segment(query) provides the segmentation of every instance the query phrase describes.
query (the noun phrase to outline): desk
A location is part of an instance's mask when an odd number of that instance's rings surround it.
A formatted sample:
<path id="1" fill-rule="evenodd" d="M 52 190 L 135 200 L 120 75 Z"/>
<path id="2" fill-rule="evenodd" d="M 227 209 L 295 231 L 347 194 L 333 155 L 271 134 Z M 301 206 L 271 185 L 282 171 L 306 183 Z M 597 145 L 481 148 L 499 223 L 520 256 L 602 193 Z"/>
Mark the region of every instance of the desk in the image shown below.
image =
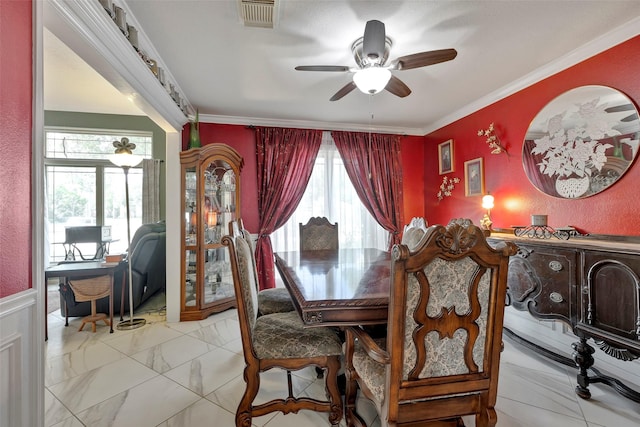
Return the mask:
<path id="1" fill-rule="evenodd" d="M 377 249 L 341 249 L 337 251 L 328 250 L 296 251 L 275 253 L 275 263 L 287 288 L 292 296 L 293 303 L 306 326 L 342 326 L 386 323 L 389 299 L 391 254 Z"/>
<path id="2" fill-rule="evenodd" d="M 109 300 L 110 333 L 113 333 L 113 286 L 114 272 L 120 263 L 107 263 L 100 261 L 92 262 L 64 263 L 49 268 L 45 270 L 45 284 L 44 288 L 45 302 L 45 340 L 48 340 L 47 315 L 47 308 L 48 304 L 47 287 L 48 279 L 56 277 L 66 280 L 76 278 L 86 278 L 107 275 L 111 276 L 111 296 Z"/>

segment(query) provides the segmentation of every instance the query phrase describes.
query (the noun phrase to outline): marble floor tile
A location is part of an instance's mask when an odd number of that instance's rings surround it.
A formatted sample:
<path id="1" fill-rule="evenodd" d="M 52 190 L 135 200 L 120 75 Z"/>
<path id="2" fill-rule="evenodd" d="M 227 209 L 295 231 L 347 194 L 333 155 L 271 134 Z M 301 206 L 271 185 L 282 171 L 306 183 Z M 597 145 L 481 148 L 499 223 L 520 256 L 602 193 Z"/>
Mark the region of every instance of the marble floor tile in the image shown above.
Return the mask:
<path id="1" fill-rule="evenodd" d="M 200 399 L 199 396 L 167 378 L 162 376 L 158 376 L 118 394 L 78 413 L 78 417 L 85 425 L 95 427 L 154 427 L 179 413 Z"/>
<path id="2" fill-rule="evenodd" d="M 529 370 L 519 366 L 504 363 L 500 368 L 500 374 L 498 386 L 498 395 L 519 402 L 532 406 L 542 408 L 572 417 L 583 417 L 576 395 L 572 391 L 571 384 L 565 373 L 554 375 L 541 371 Z"/>
<path id="3" fill-rule="evenodd" d="M 130 358 L 124 358 L 49 387 L 49 391 L 71 411 L 76 414 L 104 400 L 133 387 L 158 375 L 157 373 L 134 360 Z"/>
<path id="4" fill-rule="evenodd" d="M 230 412 L 214 404 L 206 399 L 201 399 L 156 427 L 174 427 L 197 426 L 217 425 L 218 426 L 235 426 L 235 412 Z"/>
<path id="5" fill-rule="evenodd" d="M 73 418 L 73 414 L 52 394 L 49 390 L 45 389 L 44 394 L 44 404 L 45 408 L 44 419 L 44 423 L 45 427 L 52 426 L 57 424 L 69 418 Z"/>
<path id="6" fill-rule="evenodd" d="M 45 427 L 52 427 L 167 427 L 234 426 L 235 411 L 246 386 L 242 377 L 244 362 L 236 309 L 231 309 L 200 321 L 167 323 L 163 295 L 142 305 L 136 312 L 136 317 L 144 317 L 148 322 L 143 328 L 109 334 L 107 328 L 99 328 L 95 334 L 87 331 L 77 332 L 81 318 L 70 318 L 70 327 L 64 327 L 64 318 L 54 312 L 49 315 L 49 340 L 45 344 Z M 582 400 L 575 395 L 575 370 L 531 353 L 507 338 L 502 355 L 497 405 L 498 427 L 640 427 L 640 405 L 622 397 L 608 386 L 591 384 L 592 400 Z M 297 414 L 273 413 L 253 420 L 253 427 L 312 427 L 328 425 L 328 414 L 301 411 Z M 286 395 L 286 373 L 275 369 L 261 375 L 261 388 L 255 403 L 263 402 Z M 292 373 L 295 394 L 324 398 L 324 380 L 316 378 L 315 369 L 311 368 Z M 358 411 L 370 427 L 380 427 L 381 423 L 373 404 L 359 395 L 357 402 Z M 474 417 L 465 417 L 466 427 L 475 427 Z"/>
<path id="7" fill-rule="evenodd" d="M 586 420 L 597 425 L 601 425 L 609 427 L 636 427 L 640 426 L 640 404 L 634 402 L 619 395 L 610 387 L 597 384 L 588 386 L 591 393 L 591 399 L 588 400 L 577 398 L 578 402 Z M 572 378 L 572 390 L 576 384 Z"/>
<path id="8" fill-rule="evenodd" d="M 238 320 L 231 318 L 224 318 L 190 333 L 189 335 L 206 342 L 221 347 L 240 338 L 240 330 Z"/>
<path id="9" fill-rule="evenodd" d="M 61 355 L 47 358 L 45 362 L 45 385 L 50 386 L 84 373 L 127 356 L 100 341 L 96 343 Z"/>
<path id="10" fill-rule="evenodd" d="M 77 418 L 73 416 L 59 423 L 52 426 L 50 427 L 85 427 Z"/>
<path id="11" fill-rule="evenodd" d="M 549 410 L 529 405 L 502 397 L 498 397 L 496 408 L 498 421 L 496 427 L 586 427 L 586 421 L 580 417 L 572 417 Z M 471 422 L 467 423 L 465 427 L 475 427 L 475 423 L 471 417 Z"/>
<path id="12" fill-rule="evenodd" d="M 164 373 L 164 375 L 203 397 L 230 381 L 234 378 L 242 374 L 245 365 L 243 357 L 237 354 L 221 348 L 217 348 L 188 362 Z"/>
<path id="13" fill-rule="evenodd" d="M 85 330 L 78 332 L 76 327 L 72 325 L 66 328 L 63 324 L 54 328 L 49 328 L 49 338 L 45 343 L 45 357 L 50 358 L 63 355 L 75 351 L 100 343 L 104 335 L 103 331 L 99 330 L 95 333 Z M 105 334 L 110 334 L 107 330 Z"/>
<path id="14" fill-rule="evenodd" d="M 163 373 L 206 353 L 215 348 L 214 346 L 189 336 L 181 335 L 178 337 L 146 349 L 130 356 L 159 373 Z"/>
<path id="15" fill-rule="evenodd" d="M 519 366 L 531 370 L 545 372 L 554 375 L 561 375 L 568 372 L 576 373 L 576 369 L 573 369 L 559 363 L 553 362 L 542 356 L 530 351 L 523 351 L 523 347 L 515 343 L 507 337 L 503 340 L 504 346 L 504 351 L 500 354 L 501 366 L 506 363 Z"/>
<path id="16" fill-rule="evenodd" d="M 154 346 L 169 341 L 182 335 L 179 332 L 167 327 L 165 323 L 145 325 L 137 329 L 128 331 L 124 334 L 120 334 L 103 340 L 103 342 L 129 356 Z"/>

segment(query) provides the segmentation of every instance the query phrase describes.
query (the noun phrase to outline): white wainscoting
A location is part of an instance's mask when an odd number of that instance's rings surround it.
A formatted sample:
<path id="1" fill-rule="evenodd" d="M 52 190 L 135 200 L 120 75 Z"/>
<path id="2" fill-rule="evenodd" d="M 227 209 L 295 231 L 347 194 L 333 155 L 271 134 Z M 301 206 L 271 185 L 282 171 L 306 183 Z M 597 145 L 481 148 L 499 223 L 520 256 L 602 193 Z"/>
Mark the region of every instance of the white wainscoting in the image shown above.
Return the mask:
<path id="1" fill-rule="evenodd" d="M 0 300 L 0 426 L 23 427 L 43 426 L 43 412 L 44 386 L 40 382 L 38 373 L 43 370 L 42 356 L 43 352 L 41 336 L 38 332 L 43 330 L 43 325 L 38 325 L 38 319 L 44 319 L 37 313 L 37 290 L 30 289 L 5 298 Z"/>

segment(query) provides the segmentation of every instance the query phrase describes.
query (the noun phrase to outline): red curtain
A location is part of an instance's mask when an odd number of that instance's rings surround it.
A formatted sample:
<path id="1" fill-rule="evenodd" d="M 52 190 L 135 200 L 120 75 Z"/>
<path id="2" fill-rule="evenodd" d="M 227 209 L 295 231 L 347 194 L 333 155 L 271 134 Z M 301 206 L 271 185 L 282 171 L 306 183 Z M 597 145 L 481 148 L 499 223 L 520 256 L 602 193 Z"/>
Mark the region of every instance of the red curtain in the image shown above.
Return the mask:
<path id="1" fill-rule="evenodd" d="M 259 225 L 259 234 L 256 251 L 256 262 L 261 290 L 275 287 L 275 279 L 273 253 L 270 237 L 271 233 L 285 224 L 295 210 L 301 199 L 309 181 L 322 139 L 322 131 L 316 130 L 273 128 L 257 127 L 256 131 Z"/>
<path id="2" fill-rule="evenodd" d="M 400 231 L 403 225 L 402 170 L 400 159 L 400 148 L 399 135 L 372 134 L 338 131 L 332 131 L 332 136 L 339 152 L 344 162 L 347 173 L 351 180 L 361 201 L 382 227 L 390 233 L 389 250 L 395 244 L 400 242 Z"/>

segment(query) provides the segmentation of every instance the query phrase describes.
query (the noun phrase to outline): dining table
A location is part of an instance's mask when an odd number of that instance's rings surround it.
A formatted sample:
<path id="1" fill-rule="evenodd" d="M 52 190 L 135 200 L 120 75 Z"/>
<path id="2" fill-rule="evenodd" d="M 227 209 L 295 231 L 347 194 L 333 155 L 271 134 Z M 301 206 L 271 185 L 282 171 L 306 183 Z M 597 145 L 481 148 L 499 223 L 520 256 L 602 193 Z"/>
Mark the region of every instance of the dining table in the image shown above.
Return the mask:
<path id="1" fill-rule="evenodd" d="M 275 264 L 299 314 L 306 327 L 323 326 L 333 326 L 372 325 L 386 323 L 389 303 L 391 256 L 389 252 L 371 248 L 346 248 L 335 250 L 316 250 L 275 252 Z"/>

